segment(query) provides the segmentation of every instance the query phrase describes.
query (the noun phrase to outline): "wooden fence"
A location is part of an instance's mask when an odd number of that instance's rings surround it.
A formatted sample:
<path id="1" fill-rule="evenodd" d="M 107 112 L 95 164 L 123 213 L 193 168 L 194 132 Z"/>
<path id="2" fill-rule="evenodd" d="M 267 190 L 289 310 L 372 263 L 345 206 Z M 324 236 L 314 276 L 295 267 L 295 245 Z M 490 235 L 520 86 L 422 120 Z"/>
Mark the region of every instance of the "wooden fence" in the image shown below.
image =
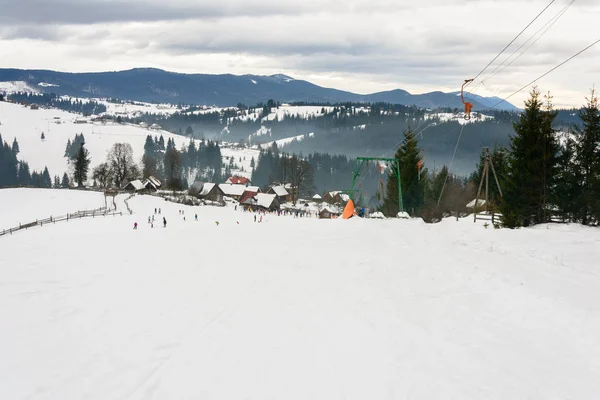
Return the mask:
<path id="1" fill-rule="evenodd" d="M 115 216 L 117 215 L 122 216 L 122 212 L 116 212 L 115 210 L 103 208 L 93 209 L 95 210 L 85 210 L 54 217 L 53 215 L 45 219 L 33 221 L 25 224 L 20 224 L 16 227 L 0 231 L 0 236 L 11 235 L 15 232 L 25 229 L 25 230 L 33 227 L 56 223 L 57 222 L 66 221 L 90 217 L 94 218 L 97 217 Z"/>

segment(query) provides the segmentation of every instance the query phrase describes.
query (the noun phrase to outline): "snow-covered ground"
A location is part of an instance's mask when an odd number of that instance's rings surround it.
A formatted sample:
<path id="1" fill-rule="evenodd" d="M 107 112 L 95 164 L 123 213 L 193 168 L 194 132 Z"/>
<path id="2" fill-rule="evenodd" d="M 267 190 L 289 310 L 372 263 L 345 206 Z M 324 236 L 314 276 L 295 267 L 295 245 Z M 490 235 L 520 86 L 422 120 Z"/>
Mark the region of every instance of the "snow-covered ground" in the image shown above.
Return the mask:
<path id="1" fill-rule="evenodd" d="M 272 109 L 270 114 L 267 115 L 262 118 L 265 121 L 272 121 L 276 119 L 280 121 L 290 117 L 295 116 L 303 119 L 307 119 L 310 117 L 317 117 L 325 115 L 322 113 L 323 109 L 327 113 L 331 112 L 334 107 L 328 106 L 295 106 L 284 104 L 279 107 Z"/>
<path id="2" fill-rule="evenodd" d="M 39 90 L 30 86 L 27 82 L 23 81 L 4 81 L 0 83 L 0 93 L 10 93 L 21 92 L 38 93 Z"/>
<path id="3" fill-rule="evenodd" d="M 495 117 L 476 112 L 471 112 L 471 118 L 468 120 L 464 118 L 464 113 L 461 112 L 457 114 L 449 113 L 426 113 L 424 116 L 425 120 L 438 119 L 442 122 L 455 121 L 462 125 L 470 123 L 481 122 L 493 119 Z"/>
<path id="4" fill-rule="evenodd" d="M 307 137 L 312 137 L 314 136 L 314 132 L 312 132 L 307 134 L 303 134 L 287 138 L 265 143 L 260 145 L 263 149 L 266 149 L 272 146 L 273 143 L 276 143 L 278 147 L 282 147 L 289 144 L 293 141 L 295 140 L 297 141 L 301 141 Z"/>
<path id="5" fill-rule="evenodd" d="M 228 208 L 186 207 L 143 195 L 130 200 L 134 215 L 72 221 L 0 237 L 0 398 L 5 399 L 278 399 L 596 399 L 600 390 L 600 272 L 600 230 L 573 225 L 545 225 L 530 229 L 506 230 L 487 229 L 469 219 L 427 225 L 417 220 L 326 220 L 265 216 L 262 223 L 253 223 L 253 215 Z M 21 198 L 1 199 L 0 219 L 22 204 Z M 159 206 L 169 225 L 156 224 L 152 229 L 145 221 Z"/>
<path id="6" fill-rule="evenodd" d="M 32 189 L 0 189 L 0 230 L 11 228 L 38 220 L 46 219 L 52 216 L 64 215 L 68 213 L 73 213 L 82 210 L 91 210 L 100 208 L 105 206 L 104 195 L 100 192 L 93 192 L 76 190 Z M 111 203 L 112 199 L 109 198 L 108 202 Z"/>
<path id="7" fill-rule="evenodd" d="M 100 99 L 91 99 L 97 102 L 105 105 L 107 108 L 106 114 L 125 117 L 134 118 L 143 114 L 146 113 L 161 115 L 169 115 L 179 111 L 181 111 L 178 106 L 170 104 L 157 104 L 138 102 L 134 102 L 134 104 L 128 103 L 115 103 Z"/>
<path id="8" fill-rule="evenodd" d="M 136 162 L 140 162 L 146 137 L 149 133 L 154 136 L 163 135 L 165 142 L 170 138 L 174 139 L 178 148 L 189 142 L 189 138 L 162 131 L 144 129 L 137 126 L 112 123 L 103 124 L 99 123 L 75 124 L 75 120 L 83 117 L 79 115 L 55 109 L 46 109 L 32 110 L 20 105 L 0 101 L 0 133 L 3 139 L 10 145 L 16 136 L 20 148 L 19 159 L 27 161 L 33 170 L 41 170 L 47 165 L 51 175 L 61 175 L 68 170 L 67 159 L 63 157 L 68 139 L 72 141 L 76 133 L 83 133 L 91 158 L 90 170 L 97 165 L 105 161 L 108 152 L 114 143 L 123 142 L 131 144 Z M 40 139 L 42 131 L 45 135 L 45 140 Z"/>

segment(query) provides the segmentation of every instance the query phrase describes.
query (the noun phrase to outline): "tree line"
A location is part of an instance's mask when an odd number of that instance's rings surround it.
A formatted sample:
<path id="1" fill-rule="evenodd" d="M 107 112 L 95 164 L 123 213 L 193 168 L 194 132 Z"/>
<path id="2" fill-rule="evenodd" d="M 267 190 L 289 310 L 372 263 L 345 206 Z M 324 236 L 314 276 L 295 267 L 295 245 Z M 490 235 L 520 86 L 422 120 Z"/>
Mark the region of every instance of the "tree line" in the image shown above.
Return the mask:
<path id="1" fill-rule="evenodd" d="M 580 123 L 561 133 L 556 129 L 556 119 L 558 112 L 554 110 L 550 93 L 543 97 L 538 89 L 533 88 L 518 121 L 514 122 L 508 146 L 496 145 L 489 153 L 502 190 L 502 195 L 491 179 L 488 209 L 501 212 L 501 224 L 509 229 L 549 222 L 558 218 L 564 221 L 577 222 L 587 225 L 597 225 L 600 221 L 600 115 L 598 98 L 593 90 L 585 106 L 578 112 Z M 424 165 L 420 147 L 413 129 L 409 127 L 404 134 L 404 140 L 394 156 L 400 160 L 400 173 L 404 206 L 412 215 L 421 216 L 427 220 L 435 220 L 450 212 L 466 211 L 466 204 L 474 198 L 483 173 L 484 160 L 482 156 L 474 172 L 466 179 L 450 175 L 447 167 L 443 166 L 439 173 L 431 173 Z M 387 192 L 382 211 L 390 217 L 398 212 L 397 172 L 393 172 L 388 179 Z"/>
<path id="2" fill-rule="evenodd" d="M 43 106 L 57 108 L 65 111 L 82 114 L 86 116 L 103 113 L 106 112 L 106 106 L 100 103 L 90 100 L 83 101 L 81 100 L 65 98 L 61 98 L 54 93 L 42 93 L 42 94 L 22 92 L 10 94 L 7 96 L 8 100 L 18 103 L 28 105 L 35 104 L 39 106 Z"/>

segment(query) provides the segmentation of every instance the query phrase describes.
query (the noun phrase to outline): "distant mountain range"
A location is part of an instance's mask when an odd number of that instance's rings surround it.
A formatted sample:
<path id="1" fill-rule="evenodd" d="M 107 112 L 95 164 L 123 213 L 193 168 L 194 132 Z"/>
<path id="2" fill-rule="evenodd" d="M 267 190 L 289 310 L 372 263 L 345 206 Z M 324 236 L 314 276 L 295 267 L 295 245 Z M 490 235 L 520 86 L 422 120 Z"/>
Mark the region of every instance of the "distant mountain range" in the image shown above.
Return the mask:
<path id="1" fill-rule="evenodd" d="M 279 74 L 269 76 L 225 74 L 221 75 L 201 74 L 184 74 L 149 68 L 138 68 L 130 70 L 113 72 L 87 73 L 70 73 L 42 70 L 0 69 L 0 82 L 24 82 L 37 91 L 77 97 L 106 97 L 140 101 L 205 105 L 230 106 L 240 103 L 252 105 L 271 99 L 282 102 L 336 103 L 345 102 L 382 102 L 430 108 L 446 107 L 459 108 L 463 107 L 460 97 L 457 93 L 445 93 L 438 91 L 421 94 L 412 94 L 404 90 L 399 89 L 363 95 L 335 89 L 322 87 L 303 80 L 297 80 L 285 75 Z M 501 99 L 472 96 L 470 100 L 474 106 L 474 110 L 489 109 Z M 504 101 L 497 109 L 515 111 L 516 107 Z"/>

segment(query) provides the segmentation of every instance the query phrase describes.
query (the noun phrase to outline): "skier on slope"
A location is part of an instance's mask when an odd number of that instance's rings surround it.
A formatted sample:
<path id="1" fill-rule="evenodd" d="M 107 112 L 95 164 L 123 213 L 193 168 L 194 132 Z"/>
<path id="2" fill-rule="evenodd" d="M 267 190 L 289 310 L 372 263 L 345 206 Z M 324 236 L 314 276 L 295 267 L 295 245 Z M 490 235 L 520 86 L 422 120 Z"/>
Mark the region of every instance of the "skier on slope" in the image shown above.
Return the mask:
<path id="1" fill-rule="evenodd" d="M 163 217 L 163 224 L 164 228 L 166 228 L 167 222 L 165 217 Z"/>

